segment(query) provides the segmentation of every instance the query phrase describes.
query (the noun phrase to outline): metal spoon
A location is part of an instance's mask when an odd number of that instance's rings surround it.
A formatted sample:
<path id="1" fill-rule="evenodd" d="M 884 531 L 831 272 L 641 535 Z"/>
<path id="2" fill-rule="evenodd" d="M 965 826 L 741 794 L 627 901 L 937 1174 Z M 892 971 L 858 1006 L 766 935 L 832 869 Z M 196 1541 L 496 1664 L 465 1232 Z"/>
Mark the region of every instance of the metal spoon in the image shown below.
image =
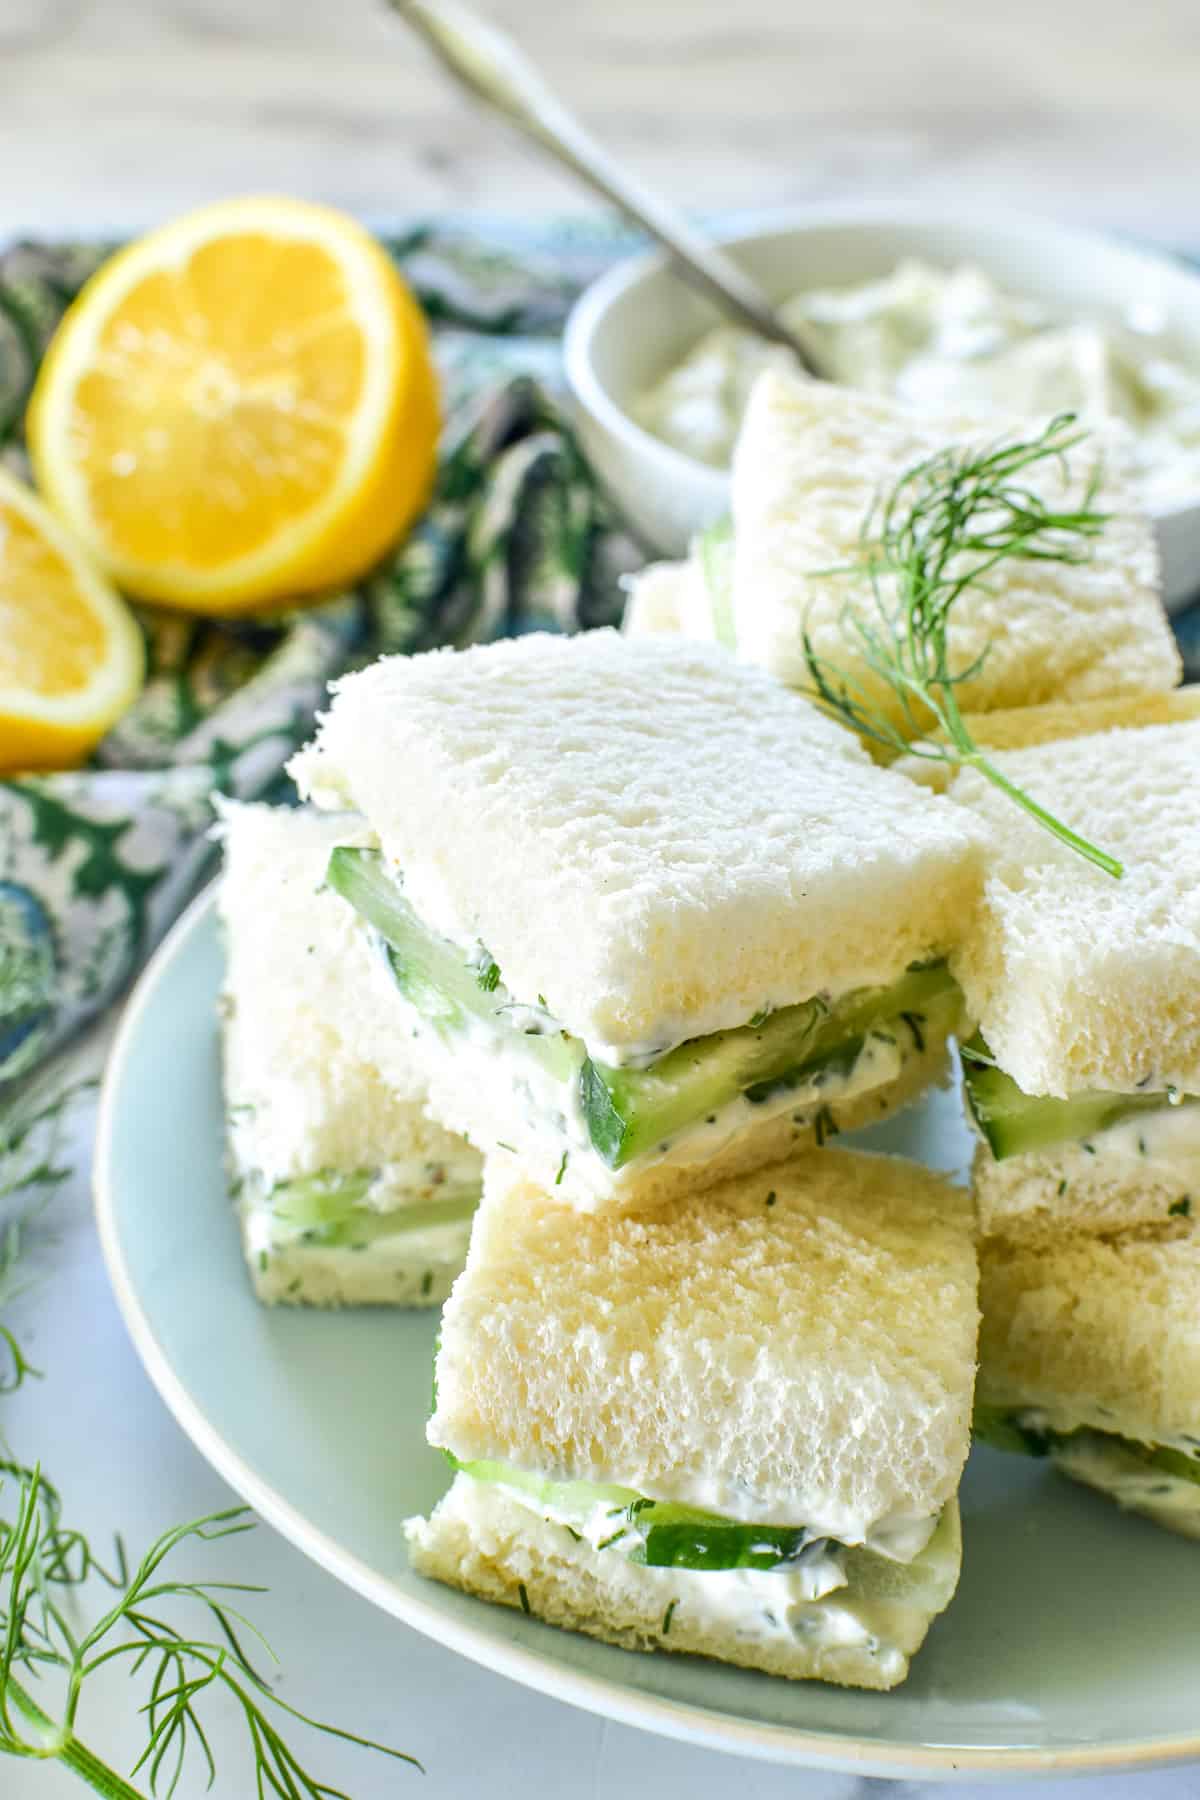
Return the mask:
<path id="1" fill-rule="evenodd" d="M 552 93 L 533 66 L 505 34 L 456 0 L 387 0 L 422 37 L 462 87 L 494 109 L 569 168 L 667 249 L 683 275 L 728 315 L 757 335 L 787 347 L 810 376 L 823 376 L 809 347 L 785 324 L 754 281 L 723 251 L 702 238 L 681 215 L 631 178 Z"/>

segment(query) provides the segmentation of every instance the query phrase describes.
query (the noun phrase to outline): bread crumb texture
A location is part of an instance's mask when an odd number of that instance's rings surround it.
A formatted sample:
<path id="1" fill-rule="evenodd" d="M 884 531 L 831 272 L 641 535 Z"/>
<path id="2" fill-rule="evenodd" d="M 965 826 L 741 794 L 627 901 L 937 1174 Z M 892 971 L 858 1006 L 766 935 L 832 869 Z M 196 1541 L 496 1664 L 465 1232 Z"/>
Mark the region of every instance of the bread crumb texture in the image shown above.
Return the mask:
<path id="1" fill-rule="evenodd" d="M 712 606 L 703 569 L 694 555 L 680 561 L 651 563 L 626 579 L 627 600 L 622 623 L 622 631 L 629 636 L 672 635 L 708 641 L 714 638 Z"/>
<path id="2" fill-rule="evenodd" d="M 984 750 L 1006 750 L 1086 736 L 1117 728 L 1183 722 L 1200 718 L 1200 684 L 1174 690 L 1078 703 L 1055 703 L 963 716 L 974 743 Z M 943 792 L 951 787 L 960 766 L 909 753 L 892 764 L 894 768 L 935 791 Z"/>
<path id="3" fill-rule="evenodd" d="M 795 687 L 808 685 L 802 633 L 806 630 L 820 655 L 851 670 L 903 729 L 905 720 L 894 696 L 848 647 L 840 615 L 853 592 L 846 582 L 819 574 L 861 558 L 861 531 L 873 503 L 913 466 L 953 443 L 981 446 L 1006 436 L 1031 434 L 1029 421 L 998 422 L 913 411 L 890 399 L 772 369 L 761 376 L 753 391 L 733 463 L 734 605 L 739 653 Z M 1068 477 L 1054 460 L 1026 470 L 1021 479 L 1049 503 L 1078 505 L 1098 457 L 1102 475 L 1094 503 L 1112 517 L 1082 564 L 1008 560 L 958 600 L 948 629 L 951 667 L 963 671 L 987 648 L 986 661 L 955 693 L 963 710 L 983 711 L 1172 688 L 1182 676 L 1178 651 L 1159 597 L 1159 565 L 1152 524 L 1135 506 L 1124 438 L 1098 429 L 1071 457 Z"/>
<path id="4" fill-rule="evenodd" d="M 368 819 L 403 878 L 410 901 L 431 924 L 465 942 L 482 941 L 499 964 L 510 993 L 529 1002 L 541 994 L 566 1028 L 591 1044 L 648 1048 L 743 1023 L 759 1009 L 895 978 L 910 960 L 947 946 L 979 879 L 976 848 L 964 813 L 872 764 L 854 737 L 757 670 L 743 668 L 717 647 L 673 639 L 627 639 L 607 630 L 569 639 L 533 636 L 470 650 L 386 659 L 340 682 L 316 743 L 292 764 L 302 787 L 323 800 L 343 795 Z"/>
<path id="5" fill-rule="evenodd" d="M 1172 1155 L 1169 1143 L 1161 1155 L 1151 1137 L 1151 1149 L 1132 1169 L 1126 1159 L 1104 1156 L 1102 1136 L 1099 1154 L 1079 1142 L 1071 1142 L 996 1160 L 987 1145 L 980 1145 L 974 1158 L 973 1179 L 981 1233 L 1025 1243 L 1077 1230 L 1104 1236 L 1166 1223 L 1174 1217 L 1200 1216 L 1200 1167 L 1194 1153 Z"/>
<path id="6" fill-rule="evenodd" d="M 1059 843 L 973 770 L 964 770 L 953 785 L 953 799 L 969 808 L 988 832 L 988 869 L 980 908 L 951 962 L 975 1017 L 1001 1067 L 1028 1093 L 1064 1096 L 1083 1089 L 1200 1091 L 1200 721 L 1105 732 L 996 755 L 999 769 L 1068 825 L 1125 863 L 1121 880 L 1108 876 Z"/>
<path id="7" fill-rule="evenodd" d="M 361 835 L 361 821 L 312 812 L 230 803 L 223 806 L 224 871 L 217 895 L 226 949 L 224 1068 L 232 1138 L 239 1166 L 260 1171 L 268 1184 L 328 1169 L 350 1171 L 400 1159 L 471 1158 L 468 1146 L 425 1117 L 422 1063 L 397 1013 L 395 992 L 356 913 L 323 882 L 333 845 Z"/>
<path id="8" fill-rule="evenodd" d="M 445 1309 L 430 1441 L 462 1459 L 501 1459 L 560 1478 L 618 1481 L 643 1493 L 762 1523 L 813 1522 L 848 1541 L 869 1524 L 898 1513 L 929 1517 L 955 1494 L 967 1452 L 977 1327 L 973 1214 L 969 1196 L 924 1168 L 891 1158 L 826 1148 L 642 1214 L 580 1215 L 532 1188 L 505 1158 L 491 1161 L 467 1265 Z"/>
<path id="9" fill-rule="evenodd" d="M 1015 1244 L 993 1237 L 981 1246 L 980 1400 L 1005 1407 L 1042 1407 L 1064 1420 L 1154 1444 L 1186 1433 L 1200 1437 L 1200 1234 L 1182 1220 L 1113 1239 L 1077 1234 L 1038 1244 Z"/>

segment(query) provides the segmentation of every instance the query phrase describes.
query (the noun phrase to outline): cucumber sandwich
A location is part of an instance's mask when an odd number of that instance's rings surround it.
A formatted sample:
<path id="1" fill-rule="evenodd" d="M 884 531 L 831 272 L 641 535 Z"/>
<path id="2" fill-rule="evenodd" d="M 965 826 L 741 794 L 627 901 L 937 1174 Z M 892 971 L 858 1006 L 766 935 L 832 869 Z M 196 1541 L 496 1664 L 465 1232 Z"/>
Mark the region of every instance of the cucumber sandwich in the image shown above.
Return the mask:
<path id="1" fill-rule="evenodd" d="M 1180 721 L 1079 735 L 995 754 L 999 768 L 1080 832 L 1092 835 L 1125 864 L 1119 882 L 1082 863 L 964 772 L 949 792 L 978 816 L 991 841 L 983 901 L 953 962 L 982 1035 L 963 1052 L 966 1095 L 980 1138 L 974 1172 L 980 1219 L 983 1310 L 980 1387 L 982 1433 L 1046 1455 L 1069 1474 L 1176 1529 L 1200 1534 L 1200 1345 L 1195 1326 L 1200 1295 L 1200 965 L 1200 720 Z"/>
<path id="2" fill-rule="evenodd" d="M 1200 1538 L 1200 1235 L 1192 1221 L 1180 1218 L 1163 1227 L 1101 1237 L 1074 1230 L 1055 1241 L 985 1238 L 980 1246 L 982 1326 L 976 1431 L 979 1436 L 1004 1448 L 1048 1457 L 1061 1471 L 1170 1529 Z"/>
<path id="3" fill-rule="evenodd" d="M 981 1034 L 963 1057 L 968 1106 L 981 1137 L 975 1180 L 984 1234 L 1028 1237 L 1071 1229 L 1109 1233 L 1160 1226 L 1172 1229 L 1200 1198 L 1200 866 L 1194 846 L 1200 842 L 1200 719 L 1149 726 L 1135 725 L 994 753 L 1001 772 L 1123 861 L 1120 881 L 1080 862 L 969 770 L 957 775 L 949 794 L 976 814 L 990 839 L 983 899 L 952 961 Z"/>
<path id="4" fill-rule="evenodd" d="M 981 421 L 954 410 L 913 409 L 897 398 L 806 379 L 783 367 L 762 373 L 752 391 L 732 465 L 732 546 L 702 536 L 686 563 L 653 565 L 632 581 L 625 628 L 634 633 L 714 639 L 796 688 L 811 686 L 805 645 L 849 671 L 857 696 L 880 707 L 907 737 L 921 727 L 920 702 L 905 707 L 844 628 L 843 611 L 852 589 L 829 574 L 862 560 L 865 522 L 878 522 L 878 503 L 904 474 L 955 445 L 988 443 L 1024 429 L 1018 421 Z M 1101 427 L 1070 463 L 1050 457 L 1021 477 L 1046 503 L 1069 511 L 1080 503 L 1099 464 L 1099 484 L 1088 501 L 1109 518 L 1087 557 L 1006 557 L 957 599 L 947 633 L 951 666 L 970 672 L 954 684 L 958 707 L 971 713 L 1171 690 L 1180 681 L 1180 658 L 1162 603 L 1152 523 L 1139 508 L 1127 440 Z"/>
<path id="5" fill-rule="evenodd" d="M 467 651 L 388 659 L 341 681 L 314 744 L 291 765 L 301 789 L 319 804 L 353 807 L 375 839 L 333 851 L 328 883 L 372 930 L 391 984 L 395 1030 L 415 1033 L 433 1116 L 487 1150 L 506 1149 L 562 1200 L 582 1209 L 661 1198 L 763 1163 L 846 1126 L 872 1122 L 937 1078 L 961 1005 L 944 953 L 978 888 L 978 843 L 962 811 L 873 764 L 854 738 L 766 677 L 711 648 L 593 633 L 572 640 L 535 636 Z"/>
<path id="6" fill-rule="evenodd" d="M 429 1438 L 453 1464 L 452 1484 L 430 1518 L 408 1521 L 410 1557 L 422 1574 L 628 1648 L 695 1652 L 785 1676 L 879 1689 L 895 1687 L 957 1583 L 960 1561 L 957 1490 L 968 1447 L 978 1314 L 970 1197 L 927 1170 L 895 1159 L 833 1149 L 817 1150 L 652 1207 L 580 1215 L 518 1173 L 509 1158 L 490 1159 L 467 1266 L 444 1310 Z"/>
<path id="7" fill-rule="evenodd" d="M 248 1269 L 260 1298 L 269 1303 L 433 1305 L 442 1301 L 463 1261 L 481 1184 L 481 1160 L 472 1147 L 424 1117 L 421 1073 L 408 1039 L 377 1023 L 390 1010 L 390 985 L 366 928 L 323 883 L 330 848 L 353 833 L 353 820 L 265 806 L 225 804 L 222 809 L 225 868 L 218 895 L 227 951 L 223 1046 L 230 1159 Z"/>

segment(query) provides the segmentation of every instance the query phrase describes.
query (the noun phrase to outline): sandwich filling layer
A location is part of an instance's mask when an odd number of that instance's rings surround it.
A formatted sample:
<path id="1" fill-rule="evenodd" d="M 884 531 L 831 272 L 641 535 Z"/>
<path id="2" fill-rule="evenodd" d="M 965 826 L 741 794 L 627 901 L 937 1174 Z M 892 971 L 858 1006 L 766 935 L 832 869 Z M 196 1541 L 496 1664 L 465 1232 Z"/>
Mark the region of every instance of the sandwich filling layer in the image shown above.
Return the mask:
<path id="1" fill-rule="evenodd" d="M 260 1287 L 269 1285 L 273 1297 L 304 1299 L 308 1270 L 318 1263 L 330 1270 L 344 1264 L 353 1277 L 369 1267 L 372 1288 L 386 1290 L 389 1277 L 425 1299 L 443 1298 L 465 1257 L 472 1221 L 480 1199 L 481 1182 L 468 1163 L 466 1174 L 442 1167 L 386 1165 L 377 1170 L 321 1171 L 313 1175 L 270 1184 L 253 1174 L 235 1185 L 246 1257 Z"/>
<path id="2" fill-rule="evenodd" d="M 475 1480 L 494 1484 L 517 1502 L 564 1526 L 598 1550 L 612 1548 L 636 1564 L 710 1570 L 738 1568 L 805 1570 L 816 1591 L 825 1592 L 845 1583 L 839 1564 L 849 1546 L 815 1525 L 778 1525 L 724 1516 L 675 1501 L 653 1498 L 618 1484 L 555 1480 L 501 1461 L 460 1461 L 447 1453 L 455 1468 Z M 923 1518 L 908 1516 L 866 1522 L 846 1538 L 888 1561 L 910 1563 L 920 1555 L 935 1534 L 940 1515 Z"/>
<path id="3" fill-rule="evenodd" d="M 1200 1177 L 1200 1098 L 1172 1088 L 1125 1093 L 1096 1090 L 1082 1091 L 1065 1099 L 1027 1094 L 988 1058 L 987 1048 L 978 1038 L 963 1050 L 964 1083 L 972 1116 L 998 1162 L 1023 1153 L 1075 1144 L 1105 1162 L 1125 1164 L 1132 1179 L 1147 1160 L 1192 1160 Z"/>
<path id="4" fill-rule="evenodd" d="M 502 1464 L 460 1465 L 455 1482 L 430 1522 L 408 1521 L 409 1541 L 419 1548 L 423 1537 L 436 1531 L 447 1510 L 486 1524 L 491 1513 L 511 1516 L 514 1506 L 564 1537 L 574 1556 L 616 1557 L 636 1568 L 639 1585 L 662 1594 L 662 1636 L 668 1639 L 677 1614 L 745 1645 L 798 1641 L 814 1651 L 857 1648 L 879 1657 L 893 1680 L 902 1677 L 905 1659 L 897 1645 L 920 1639 L 931 1615 L 943 1607 L 956 1579 L 959 1539 L 957 1505 L 952 1501 L 925 1534 L 920 1549 L 902 1562 L 863 1547 L 848 1547 L 799 1527 L 752 1527 L 682 1507 L 653 1502 L 626 1489 L 583 1483 L 552 1483 Z"/>
<path id="5" fill-rule="evenodd" d="M 1190 1535 L 1200 1536 L 1200 1436 L 1180 1435 L 1168 1443 L 1147 1444 L 1037 1408 L 1006 1409 L 993 1406 L 977 1406 L 974 1424 L 975 1436 L 995 1447 L 1050 1459 L 1067 1474 L 1111 1496 L 1128 1509 L 1148 1514 L 1160 1523 Z"/>
<path id="6" fill-rule="evenodd" d="M 942 1043 L 959 1022 L 960 996 L 944 962 L 913 963 L 890 987 L 864 987 L 773 1010 L 765 1006 L 742 1026 L 613 1062 L 564 1030 L 539 995 L 532 1003 L 508 993 L 501 971 L 482 946 L 465 947 L 430 930 L 410 907 L 377 852 L 343 846 L 332 853 L 328 882 L 373 926 L 396 987 L 415 1013 L 418 1030 L 430 1033 L 467 1062 L 473 1051 L 471 1079 L 502 1081 L 505 1101 L 538 1136 L 560 1139 L 563 1156 L 587 1152 L 613 1173 L 666 1161 L 703 1162 L 738 1132 L 786 1112 L 817 1130 L 834 1129 L 829 1107 L 892 1084 L 913 1059 Z"/>

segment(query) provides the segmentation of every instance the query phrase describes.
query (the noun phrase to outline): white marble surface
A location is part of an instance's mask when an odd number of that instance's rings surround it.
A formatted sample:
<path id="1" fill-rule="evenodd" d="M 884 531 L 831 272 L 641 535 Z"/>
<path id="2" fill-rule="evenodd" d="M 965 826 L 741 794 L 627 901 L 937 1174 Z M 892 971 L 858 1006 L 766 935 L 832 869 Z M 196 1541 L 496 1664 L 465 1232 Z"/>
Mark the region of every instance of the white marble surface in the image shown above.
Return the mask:
<path id="1" fill-rule="evenodd" d="M 1005 0 L 1004 6 L 915 0 L 696 0 L 494 0 L 493 14 L 517 30 L 564 92 L 647 177 L 688 203 L 708 208 L 847 198 L 1036 208 L 1179 243 L 1199 243 L 1200 9 L 1193 0 Z M 566 183 L 453 95 L 404 31 L 363 0 L 0 0 L 0 230 L 98 230 L 140 223 L 218 193 L 272 186 L 326 198 L 379 218 L 442 207 L 561 210 L 578 202 Z M 485 1790 L 491 1799 L 624 1800 L 645 1796 L 722 1800 L 733 1786 L 759 1800 L 923 1799 L 939 1790 L 748 1765 L 610 1725 L 532 1694 L 453 1657 L 358 1601 L 264 1528 L 228 1546 L 221 1570 L 270 1587 L 253 1610 L 282 1655 L 281 1693 L 298 1705 L 411 1750 L 427 1765 L 425 1778 L 335 1747 L 315 1760 L 357 1800 L 413 1795 L 450 1800 Z M 45 1278 L 20 1304 L 21 1333 L 46 1377 L 5 1407 L 4 1425 L 19 1448 L 42 1455 L 76 1515 L 101 1536 L 119 1525 L 132 1546 L 229 1498 L 150 1390 L 115 1314 L 91 1229 L 85 1175 L 56 1196 L 37 1259 Z M 1200 1767 L 1039 1785 L 1045 1800 L 1199 1800 Z M 126 1765 L 138 1737 L 128 1688 L 115 1681 L 85 1710 L 84 1729 L 102 1753 Z M 84 1791 L 58 1768 L 0 1763 L 3 1800 L 65 1800 Z M 234 1720 L 220 1718 L 218 1800 L 247 1800 L 252 1789 Z M 1003 1800 L 1019 1790 L 1008 1783 L 985 1790 Z M 194 1775 L 180 1800 L 205 1791 Z"/>
<path id="2" fill-rule="evenodd" d="M 604 0 L 489 0 L 492 15 L 518 33 L 565 95 L 647 177 L 691 204 L 707 207 L 850 198 L 1034 206 L 1167 239 L 1200 239 L 1195 179 L 1200 160 L 1200 10 L 1193 0 L 959 0 Z M 16 222 L 42 229 L 142 221 L 209 195 L 264 186 L 299 190 L 382 215 L 430 206 L 561 207 L 576 202 L 570 185 L 459 98 L 380 0 L 0 0 L 0 151 L 5 209 Z"/>

